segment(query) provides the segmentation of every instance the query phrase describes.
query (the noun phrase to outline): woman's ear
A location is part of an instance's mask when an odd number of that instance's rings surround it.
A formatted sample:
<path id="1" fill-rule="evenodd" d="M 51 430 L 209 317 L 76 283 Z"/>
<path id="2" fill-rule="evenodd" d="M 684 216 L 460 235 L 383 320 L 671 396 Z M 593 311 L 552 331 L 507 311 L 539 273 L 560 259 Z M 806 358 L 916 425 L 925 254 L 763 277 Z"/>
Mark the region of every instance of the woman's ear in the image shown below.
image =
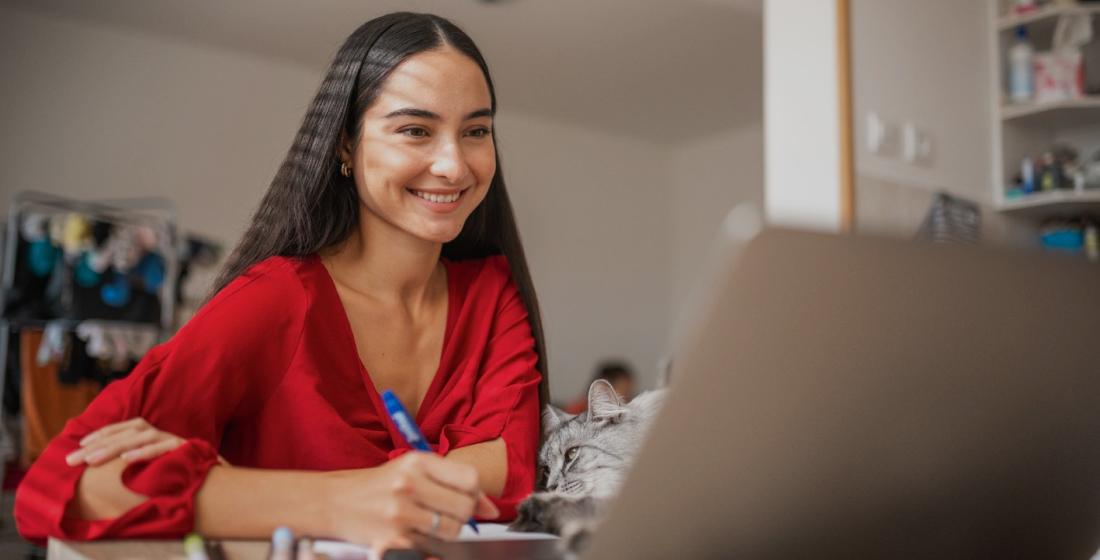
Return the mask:
<path id="1" fill-rule="evenodd" d="M 588 421 L 616 421 L 623 411 L 619 397 L 610 383 L 602 379 L 598 379 L 591 384 L 588 396 Z"/>
<path id="2" fill-rule="evenodd" d="M 342 133 L 338 143 L 336 156 L 337 156 L 339 162 L 347 164 L 350 167 L 354 167 L 354 144 L 346 133 Z"/>

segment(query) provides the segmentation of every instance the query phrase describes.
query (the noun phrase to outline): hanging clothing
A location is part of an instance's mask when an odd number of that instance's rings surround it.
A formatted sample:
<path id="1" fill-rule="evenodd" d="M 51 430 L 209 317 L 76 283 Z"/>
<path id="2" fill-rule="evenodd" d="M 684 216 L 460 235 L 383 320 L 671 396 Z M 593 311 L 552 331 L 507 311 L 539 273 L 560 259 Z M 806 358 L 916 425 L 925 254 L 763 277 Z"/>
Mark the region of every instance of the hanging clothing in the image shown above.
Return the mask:
<path id="1" fill-rule="evenodd" d="M 84 378 L 73 384 L 60 383 L 58 371 L 59 363 L 51 359 L 41 366 L 36 358 L 43 338 L 43 330 L 23 329 L 20 335 L 20 360 L 22 409 L 25 420 L 23 445 L 21 463 L 25 466 L 31 465 L 44 451 L 51 440 L 61 434 L 67 422 L 81 414 L 99 393 L 100 384 Z"/>
<path id="2" fill-rule="evenodd" d="M 88 354 L 86 344 L 77 336 L 70 331 L 66 336 L 65 352 L 63 358 L 58 365 L 58 379 L 63 384 L 71 385 L 78 384 L 85 380 L 95 381 L 102 387 L 105 383 L 106 377 L 94 358 Z"/>
<path id="3" fill-rule="evenodd" d="M 22 536 L 41 543 L 48 536 L 79 540 L 115 538 L 179 538 L 193 529 L 193 498 L 220 453 L 235 466 L 276 469 L 337 470 L 375 467 L 411 450 L 387 417 L 378 391 L 359 359 L 352 330 L 332 279 L 317 255 L 300 260 L 281 257 L 266 259 L 226 287 L 169 342 L 153 349 L 127 379 L 112 383 L 84 414 L 74 420 L 32 468 L 17 493 L 15 516 Z M 515 506 L 534 489 L 539 426 L 537 357 L 525 307 L 503 256 L 460 262 L 445 261 L 449 299 L 441 363 L 415 418 L 432 447 L 440 453 L 502 437 L 506 445 L 508 478 L 501 498 L 494 500 L 505 520 L 515 516 Z M 104 425 L 140 416 L 156 427 L 188 439 L 188 444 L 153 460 L 130 465 L 123 474 L 123 484 L 150 499 L 115 519 L 90 521 L 63 517 L 85 467 L 69 467 L 64 460 L 83 436 Z"/>
<path id="4" fill-rule="evenodd" d="M 19 331 L 12 330 L 8 333 L 7 350 L 4 362 L 1 366 L 6 368 L 6 375 L 4 375 L 3 400 L 3 413 L 11 416 L 20 415 L 22 411 L 22 391 L 21 387 L 22 383 L 21 376 L 21 363 L 20 359 L 21 335 Z"/>

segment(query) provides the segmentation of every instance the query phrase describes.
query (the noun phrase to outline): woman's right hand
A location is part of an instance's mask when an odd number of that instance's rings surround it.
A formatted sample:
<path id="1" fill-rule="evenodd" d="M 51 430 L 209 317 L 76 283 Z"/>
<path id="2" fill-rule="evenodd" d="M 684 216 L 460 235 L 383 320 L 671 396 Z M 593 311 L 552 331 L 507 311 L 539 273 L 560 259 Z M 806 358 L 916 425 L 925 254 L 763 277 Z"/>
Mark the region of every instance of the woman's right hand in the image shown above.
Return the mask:
<path id="1" fill-rule="evenodd" d="M 379 467 L 365 470 L 333 472 L 332 500 L 333 506 L 332 528 L 337 538 L 369 544 L 381 553 L 387 548 L 410 548 L 419 535 L 434 538 L 454 538 L 473 515 L 488 519 L 499 517 L 499 511 L 480 489 L 477 469 L 472 466 L 427 452 L 410 452 Z"/>

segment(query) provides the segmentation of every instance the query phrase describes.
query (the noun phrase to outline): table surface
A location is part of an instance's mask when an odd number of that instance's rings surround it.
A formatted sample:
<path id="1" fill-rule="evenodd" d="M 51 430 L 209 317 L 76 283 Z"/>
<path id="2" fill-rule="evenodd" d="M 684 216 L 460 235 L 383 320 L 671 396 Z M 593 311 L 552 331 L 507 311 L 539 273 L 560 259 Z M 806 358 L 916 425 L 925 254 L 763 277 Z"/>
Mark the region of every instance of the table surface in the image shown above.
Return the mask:
<path id="1" fill-rule="evenodd" d="M 187 560 L 181 540 L 136 540 L 85 542 L 74 542 L 50 539 L 48 545 L 47 560 Z M 258 540 L 222 540 L 227 560 L 266 560 L 270 545 L 270 541 Z"/>
<path id="2" fill-rule="evenodd" d="M 432 550 L 436 554 L 450 558 L 463 559 L 479 559 L 485 556 L 528 558 L 559 558 L 558 539 L 551 535 L 531 533 L 508 533 L 505 525 L 481 524 L 481 536 L 449 543 L 439 541 Z M 81 542 L 50 539 L 48 543 L 47 560 L 187 560 L 181 540 L 125 540 Z M 227 560 L 266 560 L 270 549 L 270 541 L 261 539 L 220 540 Z M 361 555 L 331 548 L 341 543 L 330 543 L 323 551 L 346 557 L 359 557 Z M 327 558 L 320 553 L 319 558 Z"/>

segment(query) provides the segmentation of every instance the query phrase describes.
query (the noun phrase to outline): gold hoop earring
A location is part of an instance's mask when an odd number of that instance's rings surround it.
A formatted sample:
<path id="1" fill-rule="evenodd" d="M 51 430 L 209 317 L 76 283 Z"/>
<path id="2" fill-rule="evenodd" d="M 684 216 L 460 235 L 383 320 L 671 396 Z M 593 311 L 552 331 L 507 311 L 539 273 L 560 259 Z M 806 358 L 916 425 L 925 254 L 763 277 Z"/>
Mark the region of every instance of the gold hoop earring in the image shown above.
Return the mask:
<path id="1" fill-rule="evenodd" d="M 344 177 L 348 178 L 352 178 L 352 168 L 348 167 L 345 163 L 340 163 L 340 172 Z"/>

